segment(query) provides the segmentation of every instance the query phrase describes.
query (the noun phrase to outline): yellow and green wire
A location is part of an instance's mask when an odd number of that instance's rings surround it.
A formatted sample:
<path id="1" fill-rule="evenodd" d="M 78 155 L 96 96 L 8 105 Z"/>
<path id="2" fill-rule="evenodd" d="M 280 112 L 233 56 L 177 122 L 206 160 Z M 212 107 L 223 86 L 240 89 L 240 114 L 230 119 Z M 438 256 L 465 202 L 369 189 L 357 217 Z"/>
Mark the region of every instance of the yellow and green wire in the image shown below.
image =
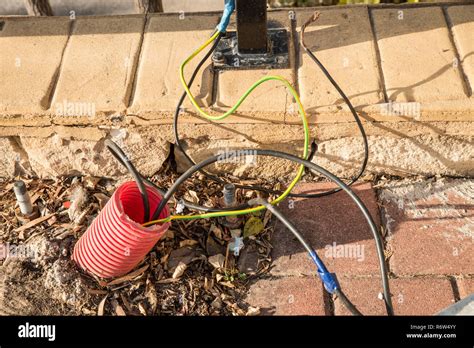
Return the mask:
<path id="1" fill-rule="evenodd" d="M 306 114 L 298 94 L 290 83 L 284 78 L 280 76 L 266 76 L 260 79 L 251 86 L 243 95 L 232 108 L 223 114 L 214 116 L 206 113 L 199 105 L 195 99 L 185 79 L 184 72 L 186 65 L 215 40 L 219 34 L 218 30 L 209 39 L 194 52 L 181 64 L 179 72 L 180 74 L 180 79 L 188 97 L 195 108 L 201 116 L 209 120 L 216 121 L 222 120 L 235 113 L 240 106 L 253 91 L 259 86 L 265 82 L 274 80 L 282 82 L 289 90 L 298 105 L 298 109 L 302 119 L 304 130 L 304 145 L 303 158 L 307 159 L 309 154 L 310 132 Z M 243 215 L 257 212 L 266 209 L 264 205 L 240 210 L 230 211 L 215 212 L 191 215 L 172 215 L 166 218 L 147 222 L 142 226 L 149 226 L 158 223 L 163 223 L 175 220 L 190 220 L 211 218 L 218 217 Z M 270 203 L 274 205 L 279 203 L 285 199 L 295 186 L 304 174 L 304 167 L 302 164 L 298 170 L 297 175 L 287 188 L 281 195 Z"/>

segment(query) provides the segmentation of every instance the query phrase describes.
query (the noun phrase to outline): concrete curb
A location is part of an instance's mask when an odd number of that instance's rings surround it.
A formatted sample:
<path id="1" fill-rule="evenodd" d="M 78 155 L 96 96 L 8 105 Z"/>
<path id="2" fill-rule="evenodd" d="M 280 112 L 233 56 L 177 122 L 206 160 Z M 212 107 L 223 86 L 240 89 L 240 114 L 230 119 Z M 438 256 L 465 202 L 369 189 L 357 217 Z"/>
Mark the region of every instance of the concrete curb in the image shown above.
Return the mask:
<path id="1" fill-rule="evenodd" d="M 95 171 L 75 160 L 74 166 L 56 166 L 47 158 L 38 158 L 23 144 L 44 144 L 49 152 L 66 151 L 70 143 L 84 141 L 88 148 L 100 147 L 100 141 L 120 131 L 124 134 L 149 134 L 159 145 L 155 150 L 160 151 L 151 168 L 159 168 L 168 155 L 172 140 L 170 131 L 175 105 L 182 91 L 177 73 L 180 61 L 211 33 L 219 18 L 219 13 L 164 14 L 99 17 L 82 17 L 72 21 L 65 17 L 43 18 L 1 17 L 0 44 L 3 58 L 0 63 L 0 128 L 2 164 L 0 176 L 10 177 L 18 170 L 19 150 L 39 176 L 60 175 L 72 170 L 89 174 L 101 174 L 101 164 Z M 474 29 L 474 5 L 443 4 L 434 6 L 361 6 L 319 9 L 322 13 L 320 21 L 308 28 L 309 45 L 352 100 L 365 122 L 374 147 L 382 149 L 369 168 L 371 172 L 401 175 L 415 172 L 424 174 L 473 175 L 472 168 L 466 165 L 464 152 L 472 142 L 474 101 L 473 96 L 472 41 L 468 38 Z M 278 10 L 269 12 L 271 26 L 288 28 L 294 38 L 291 42 L 291 69 L 278 71 L 256 70 L 215 74 L 209 65 L 203 69 L 193 90 L 202 105 L 215 113 L 230 106 L 252 82 L 267 74 L 278 74 L 286 77 L 299 90 L 317 139 L 323 143 L 320 159 L 328 169 L 348 175 L 357 168 L 358 138 L 354 122 L 347 108 L 321 73 L 294 44 L 299 35 L 299 27 L 313 9 L 292 11 Z M 246 130 L 252 146 L 289 148 L 302 139 L 299 117 L 292 99 L 283 88 L 270 82 L 267 90 L 259 89 L 242 107 L 239 114 L 214 126 L 196 116 L 186 101 L 182 132 L 194 146 L 190 151 L 197 158 L 212 151 L 215 142 L 226 148 L 239 148 L 242 144 L 235 132 Z M 235 170 L 249 174 L 263 172 L 236 166 Z M 350 134 L 340 135 L 338 131 L 344 127 L 354 129 Z M 290 175 L 286 170 L 276 170 L 275 175 Z M 457 128 L 453 134 L 439 129 L 440 124 L 442 129 Z M 269 134 L 271 128 L 280 140 Z M 220 126 L 226 132 L 215 132 Z M 347 151 L 355 158 L 347 158 Z M 13 141 L 17 150 L 10 148 Z M 52 136 L 62 140 L 52 141 Z"/>

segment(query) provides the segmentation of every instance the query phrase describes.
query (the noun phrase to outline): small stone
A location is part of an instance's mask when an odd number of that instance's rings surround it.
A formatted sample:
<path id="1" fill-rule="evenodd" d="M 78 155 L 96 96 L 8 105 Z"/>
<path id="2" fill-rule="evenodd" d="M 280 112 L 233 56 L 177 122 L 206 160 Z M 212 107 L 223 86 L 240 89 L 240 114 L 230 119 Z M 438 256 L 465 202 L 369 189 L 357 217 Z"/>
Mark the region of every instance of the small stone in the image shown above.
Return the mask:
<path id="1" fill-rule="evenodd" d="M 250 306 L 247 310 L 246 316 L 255 316 L 260 315 L 260 308 L 258 307 L 254 307 Z"/>

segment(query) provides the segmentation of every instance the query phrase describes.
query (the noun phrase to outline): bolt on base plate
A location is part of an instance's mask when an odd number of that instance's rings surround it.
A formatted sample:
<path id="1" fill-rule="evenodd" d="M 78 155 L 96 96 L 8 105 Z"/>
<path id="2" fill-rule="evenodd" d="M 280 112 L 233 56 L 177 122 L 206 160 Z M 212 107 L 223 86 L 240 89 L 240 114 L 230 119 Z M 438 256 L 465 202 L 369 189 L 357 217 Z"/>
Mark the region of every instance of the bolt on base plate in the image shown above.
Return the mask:
<path id="1" fill-rule="evenodd" d="M 214 68 L 218 70 L 243 69 L 285 69 L 289 67 L 288 33 L 286 29 L 268 29 L 269 50 L 267 53 L 259 54 L 242 54 L 238 52 L 237 36 L 236 32 L 227 32 L 225 37 L 221 39 L 212 58 L 214 64 Z"/>

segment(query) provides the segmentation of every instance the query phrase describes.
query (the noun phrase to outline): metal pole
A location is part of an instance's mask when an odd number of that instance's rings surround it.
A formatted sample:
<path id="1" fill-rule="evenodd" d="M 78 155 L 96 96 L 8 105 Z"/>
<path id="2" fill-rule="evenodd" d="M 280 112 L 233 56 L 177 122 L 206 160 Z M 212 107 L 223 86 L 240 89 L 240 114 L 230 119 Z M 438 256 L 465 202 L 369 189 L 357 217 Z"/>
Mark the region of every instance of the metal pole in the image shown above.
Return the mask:
<path id="1" fill-rule="evenodd" d="M 236 4 L 237 14 L 237 29 L 238 51 L 242 54 L 259 54 L 266 53 L 268 48 L 267 27 L 267 0 L 237 0 Z"/>

